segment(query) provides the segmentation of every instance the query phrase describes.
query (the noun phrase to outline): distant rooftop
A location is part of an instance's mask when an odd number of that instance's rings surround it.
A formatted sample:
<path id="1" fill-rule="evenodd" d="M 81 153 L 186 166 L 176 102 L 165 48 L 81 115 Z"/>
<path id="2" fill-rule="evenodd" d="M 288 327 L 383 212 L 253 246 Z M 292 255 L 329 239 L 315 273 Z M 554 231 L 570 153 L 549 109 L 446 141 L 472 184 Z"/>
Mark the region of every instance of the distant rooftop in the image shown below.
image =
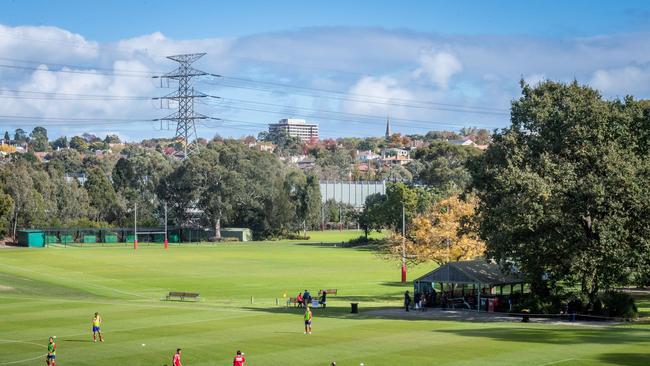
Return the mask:
<path id="1" fill-rule="evenodd" d="M 278 124 L 300 125 L 302 125 L 306 124 L 306 120 L 302 119 L 294 119 L 288 118 L 290 119 L 283 119 L 279 120 Z"/>

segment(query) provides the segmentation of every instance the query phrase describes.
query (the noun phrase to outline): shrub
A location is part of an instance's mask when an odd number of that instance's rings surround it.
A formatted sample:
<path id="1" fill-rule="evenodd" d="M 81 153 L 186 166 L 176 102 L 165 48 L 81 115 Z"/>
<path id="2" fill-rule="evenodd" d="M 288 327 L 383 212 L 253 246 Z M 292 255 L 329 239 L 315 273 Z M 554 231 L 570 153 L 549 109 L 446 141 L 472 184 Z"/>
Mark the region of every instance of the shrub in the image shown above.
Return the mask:
<path id="1" fill-rule="evenodd" d="M 513 305 L 513 312 L 518 313 L 522 312 L 524 310 L 529 310 L 530 313 L 537 314 L 557 314 L 560 310 L 554 302 L 549 299 L 543 299 L 540 297 L 531 295 L 524 297 L 522 301 L 515 305 Z"/>
<path id="2" fill-rule="evenodd" d="M 351 239 L 347 242 L 352 246 L 356 246 L 374 244 L 378 244 L 383 242 L 383 240 L 368 238 L 367 238 L 363 235 L 360 236 L 356 238 L 352 239 Z"/>
<path id="3" fill-rule="evenodd" d="M 628 319 L 633 319 L 638 317 L 638 310 L 633 297 L 627 293 L 615 291 L 604 292 L 600 297 L 603 307 L 603 313 L 610 317 L 620 317 Z"/>
<path id="4" fill-rule="evenodd" d="M 296 240 L 308 240 L 311 238 L 307 235 L 303 235 L 299 233 L 289 233 L 285 235 L 284 236 L 285 239 Z"/>

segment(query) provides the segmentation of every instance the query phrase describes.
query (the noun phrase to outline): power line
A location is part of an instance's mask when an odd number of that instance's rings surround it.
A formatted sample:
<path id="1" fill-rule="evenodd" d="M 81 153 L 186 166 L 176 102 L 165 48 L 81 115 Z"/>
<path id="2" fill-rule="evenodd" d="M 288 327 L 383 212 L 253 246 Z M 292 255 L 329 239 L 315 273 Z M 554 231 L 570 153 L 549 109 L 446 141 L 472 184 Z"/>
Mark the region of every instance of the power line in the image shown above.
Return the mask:
<path id="1" fill-rule="evenodd" d="M 145 78 L 149 78 L 152 76 L 144 75 L 130 74 L 126 73 L 106 72 L 93 71 L 75 70 L 57 70 L 45 69 L 37 67 L 14 65 L 0 64 L 0 68 L 5 68 L 23 70 L 38 71 L 58 73 L 78 74 L 93 75 L 100 75 L 116 77 L 128 77 Z"/>
<path id="2" fill-rule="evenodd" d="M 366 114 L 332 111 L 333 110 L 316 109 L 304 107 L 292 106 L 254 101 L 245 100 L 243 99 L 221 98 L 222 101 L 227 102 L 233 101 L 233 102 L 238 103 L 277 107 L 292 110 L 303 110 L 303 111 L 329 115 L 330 114 L 343 116 L 347 116 L 346 121 L 362 119 L 381 120 L 383 123 L 386 116 Z M 420 124 L 429 126 L 434 125 L 438 125 L 459 126 L 459 124 L 447 122 L 401 118 L 390 116 L 391 121 L 401 121 L 405 122 L 398 125 L 407 126 L 414 124 Z M 326 116 L 322 118 L 339 119 L 339 117 Z M 235 105 L 234 108 L 238 108 Z"/>
<path id="3" fill-rule="evenodd" d="M 375 104 L 409 108 L 428 109 L 442 111 L 499 115 L 507 115 L 508 111 L 499 108 L 437 102 L 399 98 L 388 98 L 336 90 L 309 87 L 254 79 L 243 77 L 204 73 L 220 81 L 214 82 L 204 81 L 208 84 L 235 88 L 271 92 L 277 92 L 278 88 L 293 89 L 298 90 L 287 93 L 351 102 Z M 80 68 L 91 68 L 99 71 L 75 70 L 64 70 L 46 69 L 30 66 L 0 64 L 4 68 L 60 73 L 98 75 L 128 77 L 138 77 L 147 78 L 158 73 L 147 71 L 123 69 L 111 69 L 88 65 L 77 65 L 48 63 L 30 60 L 23 60 L 0 57 L 0 60 L 79 69 Z M 314 93 L 325 93 L 334 95 L 323 95 Z"/>
<path id="4" fill-rule="evenodd" d="M 458 108 L 437 107 L 424 105 L 418 105 L 390 102 L 389 98 L 384 101 L 376 100 L 365 100 L 356 98 L 342 97 L 331 95 L 318 95 L 311 93 L 296 91 L 291 92 L 285 92 L 288 94 L 301 95 L 316 98 L 320 98 L 341 101 L 361 103 L 381 105 L 396 107 L 400 107 L 418 109 L 440 111 L 457 112 L 488 115 L 508 115 L 508 112 L 496 112 L 476 110 L 470 110 Z M 212 85 L 223 86 L 231 88 L 243 89 L 259 91 L 270 93 L 278 93 L 277 89 L 273 90 L 268 88 L 250 86 L 236 85 L 225 83 L 215 83 L 205 82 Z"/>
<path id="5" fill-rule="evenodd" d="M 75 69 L 84 69 L 103 70 L 109 72 L 122 72 L 127 73 L 142 74 L 148 76 L 152 76 L 163 72 L 159 72 L 140 70 L 121 69 L 109 68 L 102 67 L 95 65 L 83 65 L 73 64 L 59 63 L 47 62 L 32 60 L 19 59 L 3 57 L 0 57 L 0 60 L 12 62 L 17 63 L 23 63 L 39 65 L 55 66 L 60 67 L 65 67 Z"/>
<path id="6" fill-rule="evenodd" d="M 387 98 L 355 93 L 351 93 L 347 92 L 328 89 L 298 86 L 289 84 L 274 82 L 257 80 L 248 78 L 225 76 L 219 76 L 222 78 L 228 80 L 232 80 L 256 84 L 262 84 L 286 88 L 297 89 L 301 90 L 321 92 L 341 95 L 353 97 L 366 98 L 382 100 L 388 100 L 409 103 L 413 103 L 446 107 L 467 108 L 495 112 L 504 112 L 504 110 L 502 109 L 490 107 L 477 107 L 458 104 L 452 104 L 418 100 L 413 99 L 393 98 Z"/>

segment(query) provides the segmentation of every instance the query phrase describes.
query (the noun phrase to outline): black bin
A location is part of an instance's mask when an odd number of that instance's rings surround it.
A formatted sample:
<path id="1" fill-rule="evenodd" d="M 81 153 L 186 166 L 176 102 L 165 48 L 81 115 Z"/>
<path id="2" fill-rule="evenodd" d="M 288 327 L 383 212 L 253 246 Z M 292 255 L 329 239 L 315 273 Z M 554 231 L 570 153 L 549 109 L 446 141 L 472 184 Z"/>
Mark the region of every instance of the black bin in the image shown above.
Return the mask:
<path id="1" fill-rule="evenodd" d="M 351 303 L 351 313 L 358 313 L 358 303 Z"/>

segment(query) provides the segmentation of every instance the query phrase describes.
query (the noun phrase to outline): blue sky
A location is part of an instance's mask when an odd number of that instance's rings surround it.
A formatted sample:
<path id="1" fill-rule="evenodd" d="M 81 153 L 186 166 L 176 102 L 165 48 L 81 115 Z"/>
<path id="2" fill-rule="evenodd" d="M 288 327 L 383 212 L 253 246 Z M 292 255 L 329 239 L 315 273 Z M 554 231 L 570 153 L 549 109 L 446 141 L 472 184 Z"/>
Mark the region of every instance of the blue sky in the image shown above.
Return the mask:
<path id="1" fill-rule="evenodd" d="M 646 1 L 484 1 L 299 1 L 141 1 L 137 0 L 99 1 L 57 1 L 14 0 L 0 2 L 0 22 L 6 25 L 49 25 L 61 27 L 99 41 L 112 41 L 160 31 L 173 38 L 182 39 L 247 35 L 275 31 L 295 30 L 306 27 L 323 26 L 374 27 L 454 34 L 521 34 L 551 36 L 585 36 L 634 31 L 650 27 L 650 3 Z"/>
<path id="2" fill-rule="evenodd" d="M 223 119 L 199 125 L 199 134 L 205 137 L 256 134 L 268 123 L 284 117 L 302 117 L 320 124 L 324 137 L 381 135 L 386 115 L 395 119 L 394 130 L 404 133 L 421 133 L 431 129 L 457 129 L 461 126 L 496 128 L 508 125 L 508 103 L 517 96 L 520 77 L 531 83 L 546 79 L 565 81 L 576 79 L 600 90 L 609 99 L 631 94 L 643 98 L 650 98 L 650 2 L 545 1 L 334 1 L 320 2 L 292 1 L 246 1 L 217 3 L 213 1 L 0 1 L 0 66 L 0 115 L 17 117 L 0 119 L 0 129 L 31 128 L 39 122 L 18 117 L 43 117 L 52 136 L 85 132 L 117 133 L 128 139 L 174 134 L 153 123 L 130 123 L 128 119 L 151 119 L 166 115 L 145 98 L 167 94 L 171 90 L 157 88 L 148 75 L 169 70 L 175 67 L 164 56 L 186 52 L 207 52 L 195 66 L 229 78 L 199 81 L 197 88 L 223 98 L 197 106 L 201 112 Z M 117 123 L 84 123 L 83 118 L 121 120 Z M 89 100 L 89 95 L 100 95 L 114 100 Z M 138 73 L 141 77 L 119 76 L 125 73 Z M 127 96 L 139 96 L 141 100 L 123 100 Z"/>

